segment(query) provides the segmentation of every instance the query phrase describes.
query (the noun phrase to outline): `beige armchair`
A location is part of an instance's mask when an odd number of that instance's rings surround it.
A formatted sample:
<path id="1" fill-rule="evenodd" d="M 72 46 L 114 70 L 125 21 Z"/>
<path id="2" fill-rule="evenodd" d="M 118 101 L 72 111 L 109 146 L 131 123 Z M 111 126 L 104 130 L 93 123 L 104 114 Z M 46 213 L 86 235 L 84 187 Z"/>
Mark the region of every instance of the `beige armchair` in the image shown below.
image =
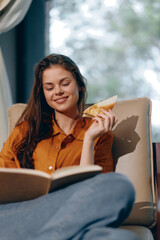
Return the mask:
<path id="1" fill-rule="evenodd" d="M 151 128 L 151 101 L 147 98 L 138 98 L 135 99 L 120 101 L 115 104 L 114 111 L 118 119 L 118 121 L 113 131 L 114 135 L 113 152 L 115 171 L 125 174 L 132 182 L 136 191 L 136 200 L 132 211 L 129 217 L 121 228 L 127 228 L 135 232 L 139 235 L 141 240 L 158 240 L 158 230 L 159 221 L 157 221 L 157 214 L 158 212 L 157 207 L 156 162 L 153 157 L 153 151 Z M 15 104 L 9 108 L 8 115 L 9 133 L 10 133 L 22 111 L 23 111 L 26 105 L 24 104 Z M 154 145 L 154 149 L 160 149 L 158 145 Z M 160 154 L 158 152 L 154 154 L 158 158 Z"/>
<path id="2" fill-rule="evenodd" d="M 114 136 L 113 153 L 114 157 L 115 171 L 120 172 L 128 176 L 128 177 L 132 182 L 136 190 L 136 200 L 132 211 L 129 217 L 125 222 L 125 226 L 124 227 L 134 231 L 139 235 L 141 239 L 150 240 L 154 239 L 151 230 L 156 224 L 157 220 L 157 204 L 156 193 L 155 174 L 154 170 L 156 166 L 153 157 L 152 137 L 151 132 L 151 101 L 147 98 L 139 98 L 135 99 L 117 102 L 115 106 L 114 111 L 117 116 L 119 120 L 113 132 Z"/>

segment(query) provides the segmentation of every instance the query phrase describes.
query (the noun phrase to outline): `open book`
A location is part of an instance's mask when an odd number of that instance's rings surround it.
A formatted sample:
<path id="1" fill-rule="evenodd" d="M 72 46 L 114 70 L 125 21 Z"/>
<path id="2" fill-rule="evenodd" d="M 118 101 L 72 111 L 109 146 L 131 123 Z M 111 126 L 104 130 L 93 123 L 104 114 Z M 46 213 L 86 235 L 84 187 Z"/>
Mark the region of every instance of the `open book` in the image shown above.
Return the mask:
<path id="1" fill-rule="evenodd" d="M 102 172 L 102 167 L 95 165 L 90 165 L 88 166 L 72 166 L 59 169 L 55 170 L 52 175 L 50 175 L 42 171 L 38 170 L 27 169 L 5 168 L 0 168 L 0 203 L 6 203 L 22 201 L 33 199 L 58 189 L 65 187 L 69 185 L 86 179 L 94 176 Z"/>

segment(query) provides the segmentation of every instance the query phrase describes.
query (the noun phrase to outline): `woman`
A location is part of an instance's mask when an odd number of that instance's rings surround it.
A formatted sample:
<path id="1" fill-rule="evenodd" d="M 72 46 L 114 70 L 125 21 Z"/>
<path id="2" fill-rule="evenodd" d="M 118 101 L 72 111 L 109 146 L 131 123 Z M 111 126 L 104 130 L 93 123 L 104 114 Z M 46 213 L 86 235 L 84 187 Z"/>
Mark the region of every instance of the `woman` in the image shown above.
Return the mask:
<path id="1" fill-rule="evenodd" d="M 112 111 L 106 112 L 105 110 L 92 120 L 82 118 L 86 95 L 86 88 L 84 79 L 75 63 L 71 59 L 66 56 L 57 54 L 52 54 L 40 61 L 35 70 L 35 80 L 33 90 L 27 107 L 18 122 L 16 127 L 10 135 L 3 148 L 0 155 L 0 167 L 31 168 L 44 171 L 51 174 L 55 169 L 71 165 L 81 165 L 98 164 L 103 167 L 103 172 L 111 172 L 113 168 L 112 154 L 111 151 L 113 138 L 111 131 L 116 122 L 115 117 Z M 131 239 L 137 239 L 137 237 L 130 232 L 115 228 L 121 224 L 128 215 L 132 207 L 134 200 L 134 190 L 130 182 L 123 175 L 111 173 L 100 175 L 82 182 L 77 183 L 48 195 L 29 201 L 25 202 L 1 205 L 0 218 L 2 228 L 1 233 L 1 239 L 12 239 L 44 239 Z M 6 229 L 6 223 L 10 225 L 9 232 Z M 17 227 L 20 231 L 15 233 Z M 13 220 L 16 215 L 16 222 Z"/>
<path id="2" fill-rule="evenodd" d="M 102 166 L 104 172 L 113 171 L 113 165 L 111 149 L 112 145 L 112 133 L 110 131 L 115 123 L 115 117 L 111 110 L 109 113 L 104 110 L 94 121 L 82 118 L 86 95 L 86 88 L 84 79 L 75 63 L 72 60 L 65 56 L 52 54 L 41 61 L 37 66 L 35 72 L 35 81 L 33 89 L 27 108 L 18 122 L 17 127 L 12 133 L 8 141 L 5 145 L 0 156 L 1 158 L 1 165 L 8 167 L 18 167 L 33 168 L 52 173 L 56 168 L 63 167 L 70 165 L 77 165 L 94 164 L 94 144 L 95 146 L 95 163 Z M 22 119 L 27 120 L 22 123 Z"/>

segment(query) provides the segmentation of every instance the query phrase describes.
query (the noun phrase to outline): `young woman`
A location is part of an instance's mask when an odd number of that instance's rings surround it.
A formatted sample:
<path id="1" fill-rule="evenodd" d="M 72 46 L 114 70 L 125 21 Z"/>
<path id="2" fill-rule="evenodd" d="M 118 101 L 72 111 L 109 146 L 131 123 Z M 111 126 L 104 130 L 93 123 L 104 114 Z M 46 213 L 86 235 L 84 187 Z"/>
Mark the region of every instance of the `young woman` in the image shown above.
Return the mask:
<path id="1" fill-rule="evenodd" d="M 18 122 L 16 127 L 11 134 L 5 144 L 0 154 L 0 167 L 31 168 L 51 173 L 58 168 L 74 165 L 83 165 L 98 164 L 102 166 L 104 174 L 95 177 L 73 185 L 39 198 L 25 202 L 2 205 L 0 207 L 0 231 L 1 239 L 50 239 L 54 240 L 79 239 L 138 239 L 135 235 L 128 231 L 116 229 L 129 214 L 134 202 L 134 191 L 133 187 L 127 178 L 119 174 L 111 173 L 106 173 L 113 171 L 112 151 L 111 153 L 113 136 L 111 131 L 116 122 L 115 116 L 111 110 L 108 112 L 104 110 L 98 116 L 91 120 L 82 117 L 86 96 L 86 91 L 85 80 L 76 64 L 67 56 L 56 54 L 52 54 L 40 61 L 35 70 L 35 80 L 33 90 L 27 107 Z"/>

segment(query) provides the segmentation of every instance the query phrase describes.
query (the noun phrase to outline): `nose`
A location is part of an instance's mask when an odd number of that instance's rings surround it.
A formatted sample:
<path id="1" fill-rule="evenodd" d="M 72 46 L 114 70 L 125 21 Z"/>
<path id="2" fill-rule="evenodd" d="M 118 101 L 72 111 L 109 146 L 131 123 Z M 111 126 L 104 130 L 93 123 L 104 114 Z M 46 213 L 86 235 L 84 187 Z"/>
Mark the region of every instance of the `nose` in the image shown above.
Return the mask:
<path id="1" fill-rule="evenodd" d="M 58 95 L 63 93 L 61 86 L 57 85 L 55 85 L 54 90 L 55 94 Z"/>

